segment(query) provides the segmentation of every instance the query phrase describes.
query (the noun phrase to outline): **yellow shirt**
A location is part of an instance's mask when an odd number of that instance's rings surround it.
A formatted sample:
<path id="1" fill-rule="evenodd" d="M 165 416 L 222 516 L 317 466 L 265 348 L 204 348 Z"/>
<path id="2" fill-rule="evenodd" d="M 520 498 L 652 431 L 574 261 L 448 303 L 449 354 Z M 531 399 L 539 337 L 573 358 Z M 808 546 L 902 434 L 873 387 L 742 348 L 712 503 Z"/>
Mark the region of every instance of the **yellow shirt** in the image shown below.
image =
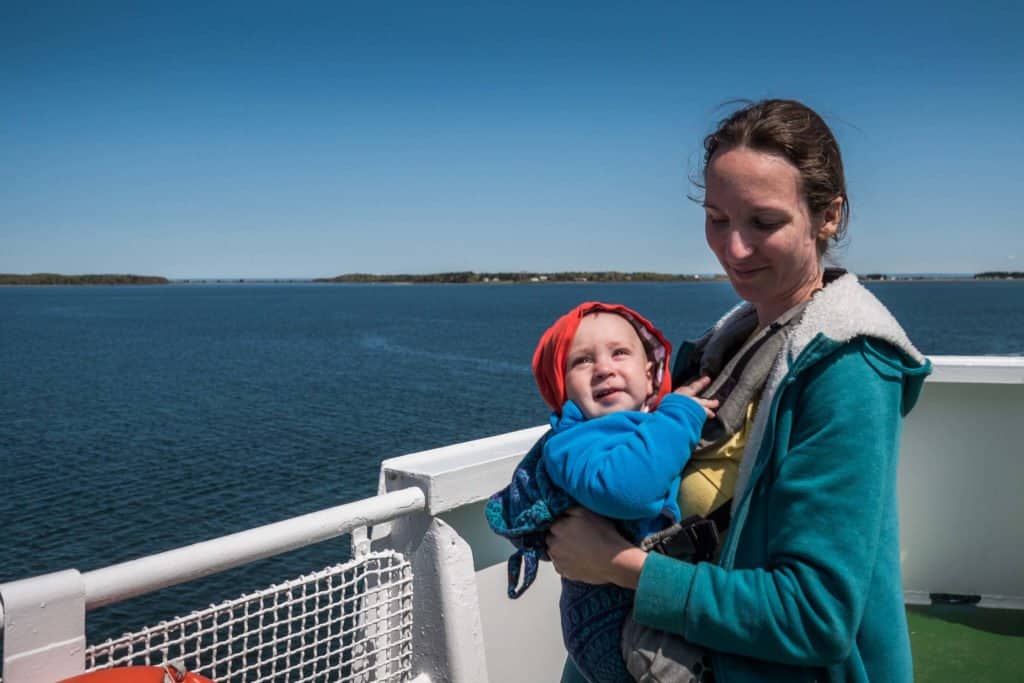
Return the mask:
<path id="1" fill-rule="evenodd" d="M 694 453 L 682 472 L 681 481 L 677 500 L 683 519 L 695 514 L 706 516 L 733 497 L 743 452 L 748 440 L 760 397 L 756 396 L 747 408 L 744 423 L 740 429 L 727 440 L 718 446 Z"/>

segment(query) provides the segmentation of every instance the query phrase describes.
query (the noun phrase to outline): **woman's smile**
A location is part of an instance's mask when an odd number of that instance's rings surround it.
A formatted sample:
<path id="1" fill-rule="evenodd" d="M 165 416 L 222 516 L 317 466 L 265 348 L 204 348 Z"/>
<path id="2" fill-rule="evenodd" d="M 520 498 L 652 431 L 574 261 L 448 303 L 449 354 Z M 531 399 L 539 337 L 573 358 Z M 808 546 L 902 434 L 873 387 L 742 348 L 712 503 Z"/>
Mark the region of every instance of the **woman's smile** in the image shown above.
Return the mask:
<path id="1" fill-rule="evenodd" d="M 752 278 L 767 270 L 767 267 L 763 266 L 759 267 L 751 266 L 727 266 L 727 268 L 736 278 Z"/>

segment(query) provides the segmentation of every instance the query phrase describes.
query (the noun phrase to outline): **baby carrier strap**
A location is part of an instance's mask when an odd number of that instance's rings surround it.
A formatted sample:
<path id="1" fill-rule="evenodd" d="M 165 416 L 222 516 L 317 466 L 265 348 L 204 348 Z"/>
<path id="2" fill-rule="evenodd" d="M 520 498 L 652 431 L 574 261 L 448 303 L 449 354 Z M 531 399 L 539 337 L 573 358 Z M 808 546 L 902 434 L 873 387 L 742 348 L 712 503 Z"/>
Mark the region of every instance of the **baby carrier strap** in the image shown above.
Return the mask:
<path id="1" fill-rule="evenodd" d="M 687 383 L 699 376 L 707 375 L 712 377 L 712 382 L 702 393 L 700 397 L 719 400 L 716 416 L 706 421 L 695 453 L 706 452 L 718 446 L 741 429 L 745 422 L 749 405 L 761 391 L 784 346 L 792 322 L 800 317 L 806 303 L 792 308 L 768 326 L 754 334 L 757 324 L 756 312 L 752 308 L 696 344 L 692 355 L 685 367 L 677 369 L 674 379 L 674 387 Z"/>
<path id="2" fill-rule="evenodd" d="M 537 548 L 519 548 L 509 558 L 507 562 L 507 594 L 510 599 L 517 599 L 535 582 L 539 565 L 539 558 Z"/>
<path id="3" fill-rule="evenodd" d="M 792 308 L 771 324 L 754 334 L 757 324 L 756 311 L 751 307 L 695 343 L 691 355 L 683 367 L 677 367 L 673 377 L 673 386 L 680 386 L 706 374 L 714 380 L 700 395 L 704 398 L 720 400 L 715 417 L 706 421 L 694 454 L 711 452 L 740 430 L 746 422 L 749 405 L 761 392 L 774 365 L 782 351 L 793 321 L 798 320 L 807 303 Z M 694 553 L 690 556 L 697 561 L 709 557 L 731 523 L 731 498 L 704 517 L 682 523 L 682 531 L 693 537 Z M 712 533 L 706 533 L 703 526 L 713 521 Z"/>

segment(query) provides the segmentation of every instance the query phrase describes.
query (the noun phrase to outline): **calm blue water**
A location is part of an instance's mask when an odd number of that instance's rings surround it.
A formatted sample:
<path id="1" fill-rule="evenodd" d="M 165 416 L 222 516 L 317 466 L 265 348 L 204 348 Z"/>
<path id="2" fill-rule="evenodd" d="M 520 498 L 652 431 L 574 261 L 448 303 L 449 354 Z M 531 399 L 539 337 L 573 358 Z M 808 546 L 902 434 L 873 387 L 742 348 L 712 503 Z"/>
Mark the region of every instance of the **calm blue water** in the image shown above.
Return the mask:
<path id="1" fill-rule="evenodd" d="M 380 459 L 542 423 L 547 415 L 530 375 L 529 362 L 538 334 L 570 306 L 593 298 L 636 306 L 675 341 L 699 334 L 737 300 L 726 282 L 604 285 L 412 286 L 287 284 L 138 287 L 0 288 L 0 520 L 4 533 L 0 581 L 66 568 L 90 569 L 375 494 Z M 1024 282 L 872 283 L 925 354 L 1024 354 Z M 90 633 L 103 636 L 254 589 L 282 577 L 314 569 L 347 556 L 347 544 L 339 540 L 163 593 L 161 605 L 146 597 L 90 615 Z"/>

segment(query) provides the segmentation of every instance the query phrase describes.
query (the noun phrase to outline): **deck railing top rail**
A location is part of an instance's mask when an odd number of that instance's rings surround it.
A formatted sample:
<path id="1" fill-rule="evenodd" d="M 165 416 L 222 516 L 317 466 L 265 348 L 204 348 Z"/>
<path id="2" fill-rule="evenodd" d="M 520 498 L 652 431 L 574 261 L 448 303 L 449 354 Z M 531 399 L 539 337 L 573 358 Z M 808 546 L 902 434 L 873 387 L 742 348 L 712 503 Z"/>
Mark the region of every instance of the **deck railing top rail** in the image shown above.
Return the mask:
<path id="1" fill-rule="evenodd" d="M 85 645 L 84 615 L 86 611 L 172 586 L 347 534 L 352 534 L 354 558 L 366 557 L 370 550 L 367 527 L 384 523 L 424 510 L 426 499 L 422 490 L 413 487 L 337 506 L 274 523 L 84 573 L 70 570 L 0 584 L 0 622 L 3 626 L 3 680 L 54 680 L 82 670 Z"/>
<path id="2" fill-rule="evenodd" d="M 929 357 L 933 365 L 933 372 L 927 381 L 942 383 L 1024 384 L 1024 357 L 1016 356 L 967 356 L 941 355 Z"/>

